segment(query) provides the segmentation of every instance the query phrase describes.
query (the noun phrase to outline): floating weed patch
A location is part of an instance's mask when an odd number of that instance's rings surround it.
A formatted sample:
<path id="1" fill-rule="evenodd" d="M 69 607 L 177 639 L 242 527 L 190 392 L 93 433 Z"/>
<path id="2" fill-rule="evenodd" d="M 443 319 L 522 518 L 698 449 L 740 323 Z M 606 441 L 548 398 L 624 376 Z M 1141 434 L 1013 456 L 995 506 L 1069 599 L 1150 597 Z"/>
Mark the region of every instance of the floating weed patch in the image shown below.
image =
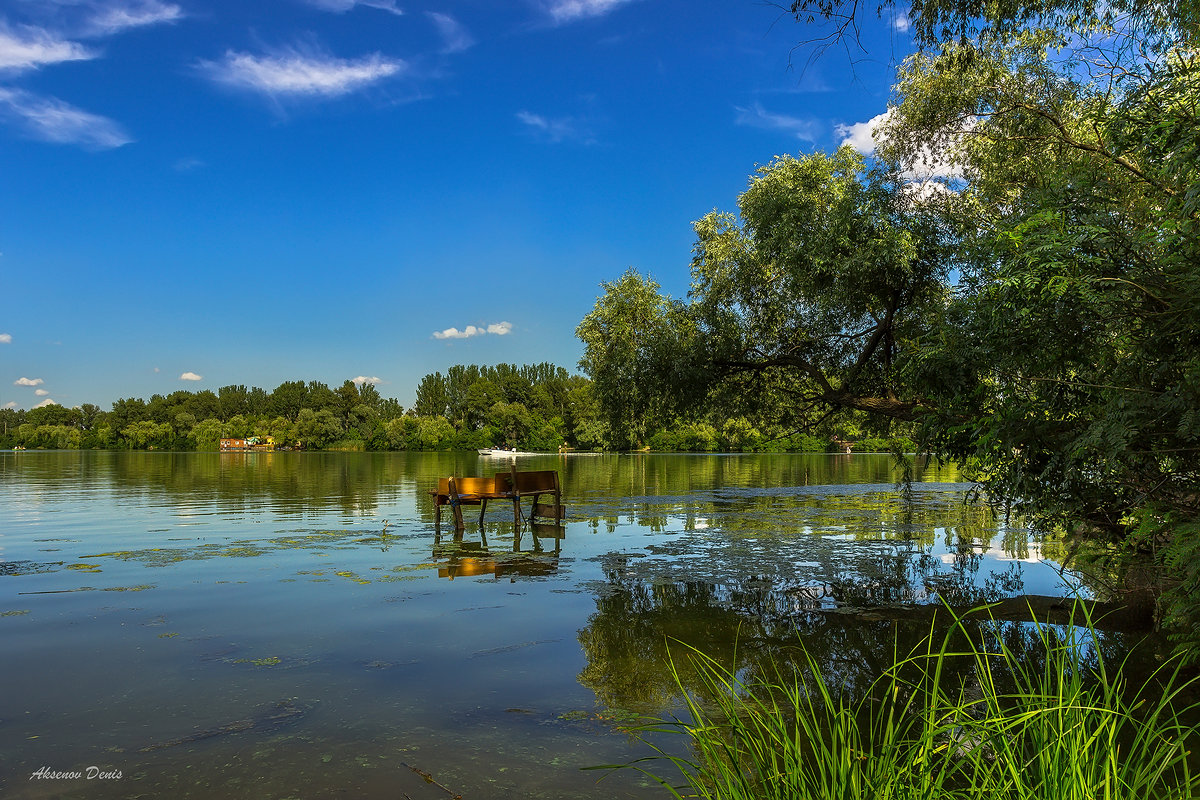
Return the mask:
<path id="1" fill-rule="evenodd" d="M 234 659 L 231 663 L 236 664 L 241 664 L 248 663 L 257 666 L 276 666 L 282 663 L 282 659 L 278 657 L 273 656 L 271 657 L 253 659 L 245 658 Z"/>
<path id="2" fill-rule="evenodd" d="M 600 711 L 572 710 L 557 715 L 556 719 L 567 722 L 598 722 L 614 724 L 618 730 L 630 730 L 632 725 L 646 721 L 644 716 L 635 712 L 618 708 Z M 532 713 L 519 709 L 507 709 L 511 712 Z"/>
<path id="3" fill-rule="evenodd" d="M 0 617 L 11 617 L 27 615 L 31 613 L 29 609 L 23 610 L 12 610 L 0 612 Z"/>
<path id="4" fill-rule="evenodd" d="M 104 591 L 117 592 L 139 592 L 157 588 L 157 584 L 141 584 L 141 585 L 118 587 L 107 587 L 102 590 Z"/>
<path id="5" fill-rule="evenodd" d="M 66 565 L 67 569 L 85 572 L 98 572 L 102 571 L 100 565 L 96 564 L 80 563 L 73 564 Z"/>
<path id="6" fill-rule="evenodd" d="M 169 632 L 163 633 L 158 635 L 158 638 L 163 639 L 168 639 L 178 637 L 180 634 L 177 632 Z"/>

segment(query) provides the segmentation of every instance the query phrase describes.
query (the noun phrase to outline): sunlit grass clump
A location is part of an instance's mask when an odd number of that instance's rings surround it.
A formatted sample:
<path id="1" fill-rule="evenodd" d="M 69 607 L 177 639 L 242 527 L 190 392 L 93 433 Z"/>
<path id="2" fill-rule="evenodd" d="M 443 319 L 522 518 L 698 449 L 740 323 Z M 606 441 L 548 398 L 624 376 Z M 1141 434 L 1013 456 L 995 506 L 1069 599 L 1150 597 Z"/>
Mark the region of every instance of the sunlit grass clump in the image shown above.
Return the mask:
<path id="1" fill-rule="evenodd" d="M 690 759 L 669 754 L 661 744 L 653 745 L 661 756 L 627 765 L 650 773 L 675 797 L 770 800 L 931 800 L 969 798 L 984 800 L 1168 800 L 1200 797 L 1200 782 L 1190 750 L 1197 746 L 1196 702 L 1185 700 L 1197 687 L 1169 664 L 1134 687 L 1121 675 L 1121 665 L 1107 666 L 1091 620 L 1081 627 L 1022 626 L 1019 656 L 994 624 L 974 628 L 957 619 L 948 634 L 929 633 L 912 654 L 896 653 L 889 668 L 873 682 L 865 696 L 847 697 L 810 656 L 787 670 L 777 663 L 771 680 L 745 679 L 694 648 L 686 652 L 700 681 L 690 692 L 675 672 L 692 720 L 643 727 L 647 740 L 664 731 L 687 734 L 693 747 Z M 655 771 L 652 762 L 673 764 L 682 775 L 682 784 Z"/>

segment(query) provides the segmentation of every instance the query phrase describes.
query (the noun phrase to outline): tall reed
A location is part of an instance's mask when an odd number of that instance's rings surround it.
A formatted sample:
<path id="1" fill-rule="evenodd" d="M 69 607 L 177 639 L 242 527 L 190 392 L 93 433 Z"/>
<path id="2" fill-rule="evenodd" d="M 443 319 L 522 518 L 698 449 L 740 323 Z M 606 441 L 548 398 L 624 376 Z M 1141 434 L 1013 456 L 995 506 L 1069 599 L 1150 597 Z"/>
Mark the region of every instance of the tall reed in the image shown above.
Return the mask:
<path id="1" fill-rule="evenodd" d="M 1079 626 L 1052 627 L 1033 622 L 1016 629 L 1027 639 L 1019 654 L 994 623 L 969 624 L 958 616 L 941 636 L 932 629 L 911 653 L 894 652 L 890 665 L 861 697 L 844 696 L 806 651 L 800 665 L 775 664 L 770 679 L 745 680 L 709 656 L 688 646 L 684 654 L 701 680 L 696 692 L 687 691 L 673 661 L 670 667 L 686 701 L 689 718 L 643 726 L 639 733 L 660 755 L 623 765 L 652 775 L 672 796 L 732 800 L 1056 800 L 1170 800 L 1200 797 L 1200 780 L 1191 751 L 1198 743 L 1197 704 L 1184 698 L 1195 693 L 1195 678 L 1185 681 L 1174 664 L 1164 665 L 1137 686 L 1130 686 L 1119 665 L 1108 665 L 1091 619 L 1084 616 Z M 688 736 L 693 754 L 687 758 L 667 752 L 652 736 L 666 731 Z M 666 761 L 683 780 L 679 785 L 655 771 Z"/>

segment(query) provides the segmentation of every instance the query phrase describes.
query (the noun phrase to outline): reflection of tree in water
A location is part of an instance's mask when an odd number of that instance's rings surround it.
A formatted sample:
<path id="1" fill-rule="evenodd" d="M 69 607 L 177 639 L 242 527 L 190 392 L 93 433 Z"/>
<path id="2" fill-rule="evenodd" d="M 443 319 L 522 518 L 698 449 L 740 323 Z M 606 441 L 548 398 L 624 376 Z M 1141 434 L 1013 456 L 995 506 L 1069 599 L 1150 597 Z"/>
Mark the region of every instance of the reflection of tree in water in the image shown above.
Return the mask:
<path id="1" fill-rule="evenodd" d="M 347 453 L 329 452 L 193 453 L 80 451 L 69 453 L 54 453 L 8 465 L 12 477 L 23 485 L 36 485 L 51 493 L 77 494 L 82 491 L 100 491 L 135 505 L 176 507 L 181 514 L 269 509 L 284 515 L 331 509 L 357 514 L 374 515 L 403 497 L 428 502 L 421 490 L 436 484 L 437 476 L 462 473 L 462 453 Z M 0 473 L 0 481 L 10 476 Z"/>
<path id="2" fill-rule="evenodd" d="M 809 594 L 757 578 L 722 584 L 699 582 L 651 582 L 632 577 L 627 569 L 632 560 L 614 556 L 605 564 L 606 581 L 595 585 L 596 611 L 578 637 L 588 661 L 577 679 L 594 692 L 600 705 L 655 715 L 669 714 L 680 702 L 675 675 L 688 692 L 702 699 L 710 689 L 693 668 L 689 646 L 710 656 L 750 685 L 758 681 L 778 683 L 806 671 L 809 657 L 831 685 L 853 697 L 862 697 L 874 679 L 893 663 L 894 654 L 909 655 L 933 629 L 939 639 L 949 627 L 949 615 L 943 610 L 905 620 L 904 614 L 889 615 L 863 610 L 845 614 L 822 610 Z M 994 643 L 1002 640 L 1029 668 L 1040 669 L 1046 657 L 1030 623 L 973 619 L 963 624 L 971 636 Z M 1142 642 L 1144 635 L 1107 631 L 1097 643 L 1108 664 L 1117 664 Z M 1141 647 L 1122 669 L 1125 674 L 1150 674 L 1166 647 L 1156 640 L 1153 647 Z M 946 660 L 947 687 L 975 684 L 974 662 L 966 657 Z M 959 597 L 975 602 L 990 594 L 963 586 Z M 1086 653 L 1085 664 L 1095 663 L 1095 651 Z M 1000 674 L 1001 690 L 1008 683 Z M 850 591 L 852 597 L 870 593 Z"/>
<path id="3" fill-rule="evenodd" d="M 627 560 L 622 574 L 652 584 L 701 582 L 713 585 L 743 587 L 749 577 L 761 579 L 793 609 L 944 601 L 957 605 L 991 601 L 1023 591 L 1021 565 L 984 555 L 993 541 L 1002 543 L 1008 559 L 1028 553 L 1028 531 L 1002 526 L 986 507 L 963 502 L 964 492 L 938 488 L 914 492 L 911 500 L 902 501 L 896 491 L 872 487 L 823 487 L 816 494 L 804 487 L 696 493 L 684 518 L 675 517 L 675 533 L 653 539 L 642 557 Z"/>

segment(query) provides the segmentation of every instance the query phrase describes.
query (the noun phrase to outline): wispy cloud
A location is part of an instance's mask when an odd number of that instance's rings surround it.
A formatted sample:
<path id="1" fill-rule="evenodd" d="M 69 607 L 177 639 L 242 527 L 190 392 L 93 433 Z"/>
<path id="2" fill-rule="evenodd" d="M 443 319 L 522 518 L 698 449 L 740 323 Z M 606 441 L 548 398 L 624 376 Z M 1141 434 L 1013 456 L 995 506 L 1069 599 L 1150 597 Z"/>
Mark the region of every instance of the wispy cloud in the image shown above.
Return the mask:
<path id="1" fill-rule="evenodd" d="M 0 343 L 6 344 L 12 342 L 12 335 L 7 333 L 2 333 L 0 336 Z"/>
<path id="2" fill-rule="evenodd" d="M 332 97 L 346 94 L 402 72 L 407 66 L 403 60 L 386 58 L 378 52 L 355 60 L 337 58 L 328 54 L 290 49 L 276 54 L 258 55 L 228 51 L 220 61 L 200 61 L 199 68 L 216 82 L 240 89 L 255 91 L 271 96 L 319 96 Z"/>
<path id="3" fill-rule="evenodd" d="M 33 408 L 42 408 L 44 407 L 58 405 L 56 401 L 50 398 L 46 398 L 46 399 L 34 405 Z"/>
<path id="4" fill-rule="evenodd" d="M 596 140 L 587 125 L 578 118 L 570 116 L 549 117 L 523 110 L 516 113 L 517 119 L 525 125 L 529 131 L 539 138 L 552 143 L 557 143 L 568 140 L 591 144 Z"/>
<path id="5" fill-rule="evenodd" d="M 395 0 L 307 0 L 308 4 L 317 8 L 336 13 L 345 13 L 352 10 L 357 6 L 372 8 L 386 11 L 399 16 L 404 14 L 403 10 L 396 6 Z"/>
<path id="6" fill-rule="evenodd" d="M 30 26 L 19 26 L 13 30 L 0 20 L 0 71 L 20 71 L 39 68 L 44 65 L 73 61 L 93 59 L 95 55 L 81 44 L 64 39 L 44 29 Z"/>
<path id="7" fill-rule="evenodd" d="M 911 21 L 905 12 L 898 12 L 892 21 L 892 25 L 893 29 L 899 32 L 909 32 L 911 25 Z"/>
<path id="8" fill-rule="evenodd" d="M 134 141 L 118 123 L 108 118 L 85 111 L 55 98 L 38 96 L 24 91 L 0 87 L 0 120 L 7 119 L 22 128 L 32 138 L 56 143 L 73 144 L 96 150 L 117 148 Z"/>
<path id="9" fill-rule="evenodd" d="M 377 385 L 383 382 L 381 378 L 374 376 L 370 377 L 364 376 L 358 376 L 352 379 L 352 383 L 361 386 L 365 384 L 373 385 Z"/>
<path id="10" fill-rule="evenodd" d="M 1 406 L 0 408 L 9 409 L 18 409 L 18 404 L 14 401 L 10 401 Z"/>
<path id="11" fill-rule="evenodd" d="M 465 51 L 475 44 L 474 40 L 463 26 L 455 19 L 449 15 L 437 12 L 427 12 L 427 16 L 432 20 L 443 40 L 442 52 L 447 54 Z"/>
<path id="12" fill-rule="evenodd" d="M 42 397 L 49 395 L 51 393 L 47 390 L 43 389 L 38 389 L 34 391 L 35 396 Z"/>
<path id="13" fill-rule="evenodd" d="M 506 335 L 510 333 L 513 327 L 511 323 L 506 321 L 482 326 L 468 325 L 461 331 L 455 327 L 451 327 L 444 330 L 432 333 L 435 339 L 463 339 L 486 334 L 501 335 Z"/>
<path id="14" fill-rule="evenodd" d="M 199 381 L 204 380 L 202 376 L 193 372 L 189 371 L 181 374 L 179 379 L 185 381 Z"/>
<path id="15" fill-rule="evenodd" d="M 185 16 L 181 7 L 171 3 L 164 3 L 159 0 L 134 0 L 130 2 L 121 2 L 109 4 L 99 7 L 94 15 L 88 22 L 88 31 L 91 35 L 108 36 L 129 29 L 177 21 Z"/>
<path id="16" fill-rule="evenodd" d="M 19 377 L 13 384 L 17 386 L 36 387 L 44 384 L 44 380 L 41 378 L 36 378 L 32 379 L 25 377 Z"/>
<path id="17" fill-rule="evenodd" d="M 796 117 L 766 111 L 758 102 L 752 108 L 734 107 L 737 112 L 736 124 L 770 130 L 777 130 L 786 132 L 803 141 L 811 143 L 815 141 L 821 127 L 819 123 L 812 119 Z"/>
<path id="18" fill-rule="evenodd" d="M 585 18 L 603 16 L 628 3 L 633 0 L 552 0 L 547 7 L 547 12 L 555 23 L 561 24 Z"/>

